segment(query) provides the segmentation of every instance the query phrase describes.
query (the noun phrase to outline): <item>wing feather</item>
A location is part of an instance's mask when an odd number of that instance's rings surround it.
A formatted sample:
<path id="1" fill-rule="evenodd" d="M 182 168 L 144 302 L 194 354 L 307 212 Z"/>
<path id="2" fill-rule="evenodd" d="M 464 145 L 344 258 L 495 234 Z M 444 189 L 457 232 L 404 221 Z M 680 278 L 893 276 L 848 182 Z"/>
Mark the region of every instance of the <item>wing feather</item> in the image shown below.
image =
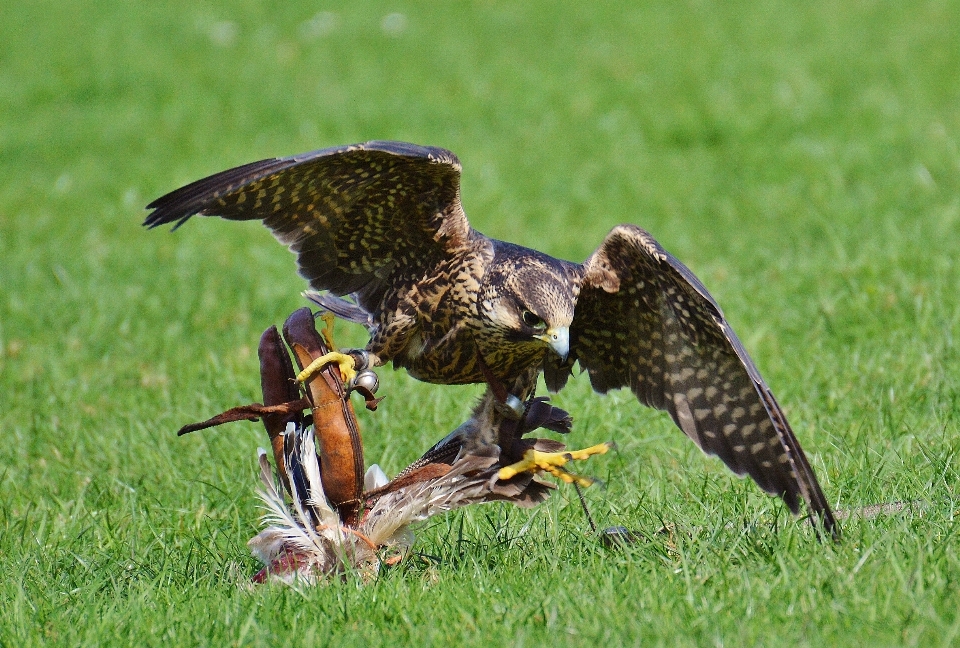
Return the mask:
<path id="1" fill-rule="evenodd" d="M 616 227 L 582 267 L 581 286 L 571 332 L 570 366 L 577 359 L 589 374 L 592 386 L 600 392 L 628 386 L 642 403 L 669 412 L 676 424 L 706 453 L 717 456 L 738 475 L 749 474 L 765 491 L 781 496 L 794 513 L 801 497 L 835 537 L 840 531 L 811 468 L 783 412 L 713 298 L 690 270 L 669 254 L 645 231 L 629 224 Z"/>
<path id="2" fill-rule="evenodd" d="M 470 244 L 473 234 L 460 203 L 460 164 L 454 153 L 438 148 L 403 143 L 376 141 L 246 164 L 189 184 L 152 202 L 147 208 L 154 210 L 143 223 L 150 228 L 173 222 L 177 228 L 194 214 L 237 220 L 260 220 L 297 255 L 300 274 L 317 290 L 328 290 L 337 295 L 354 294 L 362 308 L 375 313 L 387 291 L 402 278 L 418 278 Z"/>

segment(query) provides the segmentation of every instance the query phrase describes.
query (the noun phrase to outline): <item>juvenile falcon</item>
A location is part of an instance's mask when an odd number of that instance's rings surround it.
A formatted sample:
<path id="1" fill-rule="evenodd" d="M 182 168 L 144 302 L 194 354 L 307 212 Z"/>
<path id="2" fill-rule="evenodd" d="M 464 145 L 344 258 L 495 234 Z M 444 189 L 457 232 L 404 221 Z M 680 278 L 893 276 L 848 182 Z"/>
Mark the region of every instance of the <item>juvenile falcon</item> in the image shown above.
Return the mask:
<path id="1" fill-rule="evenodd" d="M 237 220 L 260 220 L 296 254 L 300 273 L 314 289 L 328 292 L 317 299 L 342 316 L 365 323 L 371 335 L 366 350 L 374 367 L 391 361 L 419 380 L 446 385 L 497 381 L 513 385 L 529 367 L 541 367 L 549 390 L 563 387 L 576 361 L 585 369 L 596 392 L 629 387 L 642 403 L 668 412 L 676 424 L 706 453 L 716 455 L 738 475 L 748 474 L 767 492 L 780 495 L 795 513 L 801 497 L 829 532 L 838 537 L 839 529 L 814 474 L 779 405 L 710 294 L 693 273 L 661 247 L 649 233 L 633 225 L 618 225 L 583 264 L 558 260 L 537 251 L 486 237 L 470 227 L 460 201 L 461 162 L 448 150 L 396 142 L 376 141 L 247 164 L 192 183 L 151 202 L 145 224 L 151 228 L 173 222 L 176 229 L 194 214 Z M 353 355 L 330 354 L 347 376 L 352 373 Z"/>

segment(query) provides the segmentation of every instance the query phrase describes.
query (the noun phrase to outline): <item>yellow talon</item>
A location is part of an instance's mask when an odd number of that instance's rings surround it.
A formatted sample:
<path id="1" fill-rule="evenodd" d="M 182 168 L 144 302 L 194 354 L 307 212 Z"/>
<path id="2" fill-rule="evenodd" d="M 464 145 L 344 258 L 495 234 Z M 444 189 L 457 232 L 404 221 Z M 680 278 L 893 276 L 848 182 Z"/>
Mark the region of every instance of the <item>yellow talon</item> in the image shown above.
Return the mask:
<path id="1" fill-rule="evenodd" d="M 358 373 L 355 370 L 355 360 L 351 355 L 338 352 L 329 352 L 313 361 L 298 374 L 296 380 L 301 383 L 307 382 L 312 376 L 320 371 L 327 365 L 333 363 L 337 363 L 343 382 L 348 385 Z"/>
<path id="2" fill-rule="evenodd" d="M 498 475 L 499 479 L 506 480 L 525 472 L 536 473 L 542 471 L 548 472 L 566 483 L 574 483 L 585 487 L 595 483 L 593 479 L 571 473 L 563 467 L 571 460 L 582 460 L 594 455 L 605 454 L 613 446 L 609 442 L 595 445 L 581 450 L 561 452 L 542 452 L 532 449 L 525 452 L 522 460 L 500 469 Z"/>

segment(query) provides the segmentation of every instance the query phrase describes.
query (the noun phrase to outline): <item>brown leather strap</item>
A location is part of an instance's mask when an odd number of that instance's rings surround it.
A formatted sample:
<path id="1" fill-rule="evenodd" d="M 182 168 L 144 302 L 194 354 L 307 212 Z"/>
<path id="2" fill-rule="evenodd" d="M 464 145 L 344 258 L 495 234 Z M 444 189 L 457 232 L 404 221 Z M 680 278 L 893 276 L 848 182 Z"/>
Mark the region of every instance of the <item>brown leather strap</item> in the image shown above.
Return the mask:
<path id="1" fill-rule="evenodd" d="M 310 401 L 304 397 L 295 401 L 269 406 L 253 403 L 229 409 L 205 421 L 191 424 L 184 425 L 177 433 L 178 436 L 232 422 L 244 420 L 255 421 L 263 419 L 266 427 L 268 418 L 294 419 L 296 415 L 302 415 L 303 410 L 311 407 Z M 271 434 L 271 441 L 278 435 Z"/>

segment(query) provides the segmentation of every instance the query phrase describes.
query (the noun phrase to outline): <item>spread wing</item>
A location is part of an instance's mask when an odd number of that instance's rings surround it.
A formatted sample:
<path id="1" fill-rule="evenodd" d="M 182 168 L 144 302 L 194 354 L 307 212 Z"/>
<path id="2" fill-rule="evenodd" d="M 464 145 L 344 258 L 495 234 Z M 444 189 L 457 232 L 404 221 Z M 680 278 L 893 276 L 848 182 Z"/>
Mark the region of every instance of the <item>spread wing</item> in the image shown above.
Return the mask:
<path id="1" fill-rule="evenodd" d="M 582 266 L 581 288 L 571 330 L 571 351 L 568 363 L 578 359 L 598 392 L 629 386 L 642 403 L 669 412 L 676 424 L 705 452 L 717 456 L 738 475 L 749 474 L 765 491 L 782 496 L 792 511 L 798 511 L 798 498 L 804 499 L 830 533 L 837 537 L 840 531 L 812 470 L 778 403 L 711 296 L 689 269 L 665 251 L 646 231 L 634 226 L 617 226 Z"/>
<path id="2" fill-rule="evenodd" d="M 275 236 L 297 254 L 300 273 L 315 289 L 328 290 L 337 295 L 354 294 L 364 310 L 375 312 L 388 288 L 400 277 L 419 277 L 468 244 L 473 233 L 460 204 L 460 163 L 454 154 L 443 149 L 396 142 L 370 142 L 362 144 L 327 149 L 290 157 L 264 160 L 234 168 L 195 182 L 153 201 L 147 208 L 154 210 L 143 223 L 151 228 L 171 222 L 177 227 L 195 214 L 238 220 L 262 220 Z"/>

